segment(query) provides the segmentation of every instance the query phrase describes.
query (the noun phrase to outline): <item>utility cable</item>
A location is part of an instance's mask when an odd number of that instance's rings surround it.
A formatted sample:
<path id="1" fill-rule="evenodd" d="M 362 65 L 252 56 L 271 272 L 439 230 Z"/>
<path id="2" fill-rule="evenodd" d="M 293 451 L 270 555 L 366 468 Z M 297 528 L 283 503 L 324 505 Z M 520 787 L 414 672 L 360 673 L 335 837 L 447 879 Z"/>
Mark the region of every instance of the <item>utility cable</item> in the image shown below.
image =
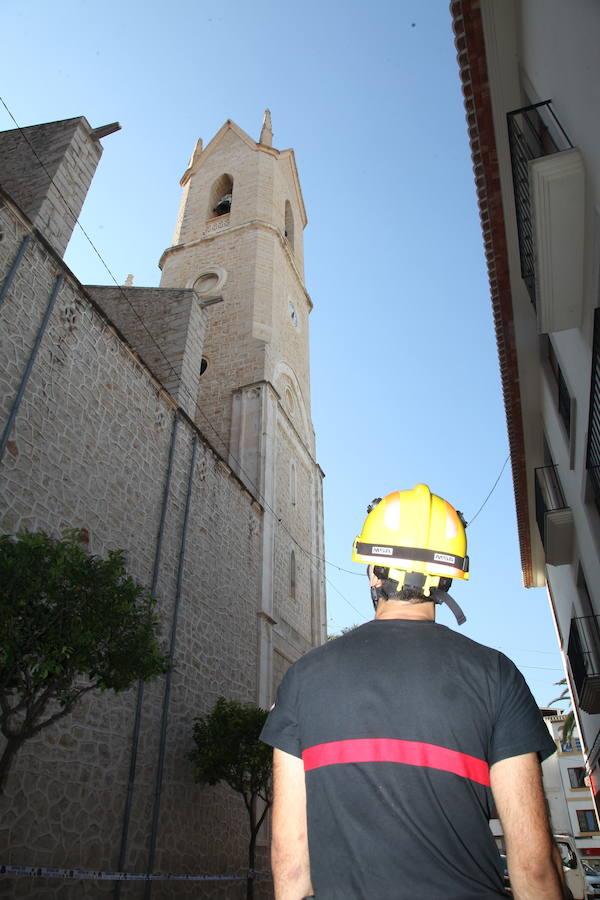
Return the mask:
<path id="1" fill-rule="evenodd" d="M 469 528 L 481 512 L 494 492 L 501 478 L 505 468 L 510 458 L 510 452 L 506 458 L 503 464 L 499 474 L 491 489 L 483 502 L 473 517 L 469 520 L 468 524 Z"/>
<path id="2" fill-rule="evenodd" d="M 341 570 L 342 568 L 315 554 L 303 547 L 292 534 L 266 500 L 255 483 L 241 465 L 240 461 L 231 453 L 225 440 L 220 434 L 206 415 L 179 376 L 168 357 L 119 283 L 100 252 L 74 212 L 66 198 L 50 173 L 31 142 L 15 118 L 1 95 L 0 101 L 41 167 L 54 186 L 74 222 L 79 228 L 115 285 L 120 294 L 127 303 L 174 376 L 179 387 L 182 388 L 195 408 L 201 415 L 220 442 L 226 455 L 230 457 L 254 489 L 262 504 L 274 517 L 301 552 L 305 554 L 309 560 L 313 558 Z M 354 611 L 359 612 L 342 593 L 335 587 L 323 572 L 324 578 Z M 318 571 L 315 564 L 311 563 L 314 569 Z M 360 574 L 344 570 L 351 574 Z"/>
<path id="3" fill-rule="evenodd" d="M 548 671 L 561 672 L 563 671 L 560 667 L 546 667 L 527 665 L 515 664 L 519 668 L 523 668 Z"/>

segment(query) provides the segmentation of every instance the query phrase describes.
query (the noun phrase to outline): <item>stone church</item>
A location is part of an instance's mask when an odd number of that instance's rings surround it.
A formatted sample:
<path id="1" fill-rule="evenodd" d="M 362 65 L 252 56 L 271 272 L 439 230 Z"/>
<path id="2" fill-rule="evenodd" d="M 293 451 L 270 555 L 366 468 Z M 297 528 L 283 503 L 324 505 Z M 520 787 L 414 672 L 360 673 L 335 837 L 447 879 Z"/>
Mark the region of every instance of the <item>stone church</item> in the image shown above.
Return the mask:
<path id="1" fill-rule="evenodd" d="M 94 555 L 123 547 L 131 574 L 152 589 L 158 599 L 165 642 L 175 653 L 172 674 L 122 694 L 87 695 L 71 715 L 23 746 L 0 802 L 0 865 L 215 874 L 243 873 L 247 857 L 247 818 L 242 803 L 226 788 L 199 788 L 193 781 L 189 754 L 193 718 L 210 710 L 219 695 L 269 706 L 286 667 L 309 649 L 323 642 L 326 630 L 322 482 L 311 418 L 308 320 L 313 305 L 304 285 L 303 234 L 307 219 L 293 150 L 274 149 L 268 110 L 257 142 L 229 119 L 205 147 L 199 140 L 181 180 L 182 194 L 173 240 L 160 259 L 160 287 L 82 285 L 62 259 L 103 149 L 101 141 L 120 126 L 93 127 L 82 117 L 3 132 L 0 137 L 0 524 L 3 534 L 28 529 L 59 535 L 65 528 L 82 528 Z M 148 884 L 0 877 L 0 896 L 38 898 L 149 897 Z M 154 897 L 243 897 L 244 884 L 224 882 L 152 882 Z"/>

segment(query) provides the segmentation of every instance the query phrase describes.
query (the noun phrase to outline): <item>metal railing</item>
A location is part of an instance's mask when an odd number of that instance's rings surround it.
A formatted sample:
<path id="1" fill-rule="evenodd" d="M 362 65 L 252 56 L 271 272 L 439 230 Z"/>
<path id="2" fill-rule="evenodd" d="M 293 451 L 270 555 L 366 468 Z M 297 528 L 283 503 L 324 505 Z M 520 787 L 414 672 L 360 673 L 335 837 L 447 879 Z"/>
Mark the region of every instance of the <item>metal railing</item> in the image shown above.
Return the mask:
<path id="1" fill-rule="evenodd" d="M 555 378 L 557 391 L 557 403 L 559 414 L 562 420 L 569 438 L 571 437 L 571 398 L 562 370 L 555 353 L 551 339 L 548 336 L 547 343 L 548 359 Z"/>
<path id="2" fill-rule="evenodd" d="M 574 617 L 571 621 L 567 651 L 575 688 L 579 699 L 579 707 L 587 712 L 594 713 L 600 712 L 600 616 L 596 615 Z"/>
<path id="3" fill-rule="evenodd" d="M 594 324 L 592 366 L 588 431 L 588 440 L 586 464 L 589 474 L 589 478 L 596 505 L 600 513 L 600 308 L 596 308 L 594 314 Z"/>
<path id="4" fill-rule="evenodd" d="M 566 504 L 558 476 L 556 465 L 535 468 L 535 503 L 536 519 L 542 544 L 546 550 L 546 517 L 548 512 L 566 508 Z"/>
<path id="5" fill-rule="evenodd" d="M 558 380 L 558 406 L 559 414 L 565 426 L 567 434 L 570 439 L 571 433 L 571 398 L 561 369 L 559 367 Z"/>
<path id="6" fill-rule="evenodd" d="M 549 100 L 511 111 L 507 115 L 507 120 L 516 210 L 517 224 L 522 277 L 527 287 L 532 303 L 536 305 L 534 233 L 529 178 L 529 161 L 535 159 L 567 150 L 573 147 L 571 142 L 551 107 Z"/>

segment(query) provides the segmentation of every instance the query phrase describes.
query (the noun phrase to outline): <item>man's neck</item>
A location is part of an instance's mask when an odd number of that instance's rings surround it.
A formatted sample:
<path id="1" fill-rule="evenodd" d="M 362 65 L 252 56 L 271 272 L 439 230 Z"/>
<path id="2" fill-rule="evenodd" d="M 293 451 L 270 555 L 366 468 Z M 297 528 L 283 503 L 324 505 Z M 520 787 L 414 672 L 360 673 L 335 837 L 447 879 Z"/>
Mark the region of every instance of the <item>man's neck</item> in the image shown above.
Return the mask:
<path id="1" fill-rule="evenodd" d="M 404 601 L 386 600 L 380 600 L 374 617 L 379 620 L 392 620 L 425 621 L 435 621 L 435 605 L 432 601 L 413 604 Z"/>

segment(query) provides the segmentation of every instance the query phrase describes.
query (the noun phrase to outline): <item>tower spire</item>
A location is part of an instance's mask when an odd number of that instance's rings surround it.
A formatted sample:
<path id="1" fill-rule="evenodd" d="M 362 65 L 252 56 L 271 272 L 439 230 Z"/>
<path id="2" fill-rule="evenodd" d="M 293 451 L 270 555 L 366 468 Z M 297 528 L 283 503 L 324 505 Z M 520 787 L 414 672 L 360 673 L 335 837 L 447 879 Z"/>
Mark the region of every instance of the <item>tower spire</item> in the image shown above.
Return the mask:
<path id="1" fill-rule="evenodd" d="M 259 142 L 267 146 L 272 146 L 273 133 L 272 131 L 271 114 L 270 110 L 267 108 L 264 113 L 263 122 L 260 135 Z"/>

